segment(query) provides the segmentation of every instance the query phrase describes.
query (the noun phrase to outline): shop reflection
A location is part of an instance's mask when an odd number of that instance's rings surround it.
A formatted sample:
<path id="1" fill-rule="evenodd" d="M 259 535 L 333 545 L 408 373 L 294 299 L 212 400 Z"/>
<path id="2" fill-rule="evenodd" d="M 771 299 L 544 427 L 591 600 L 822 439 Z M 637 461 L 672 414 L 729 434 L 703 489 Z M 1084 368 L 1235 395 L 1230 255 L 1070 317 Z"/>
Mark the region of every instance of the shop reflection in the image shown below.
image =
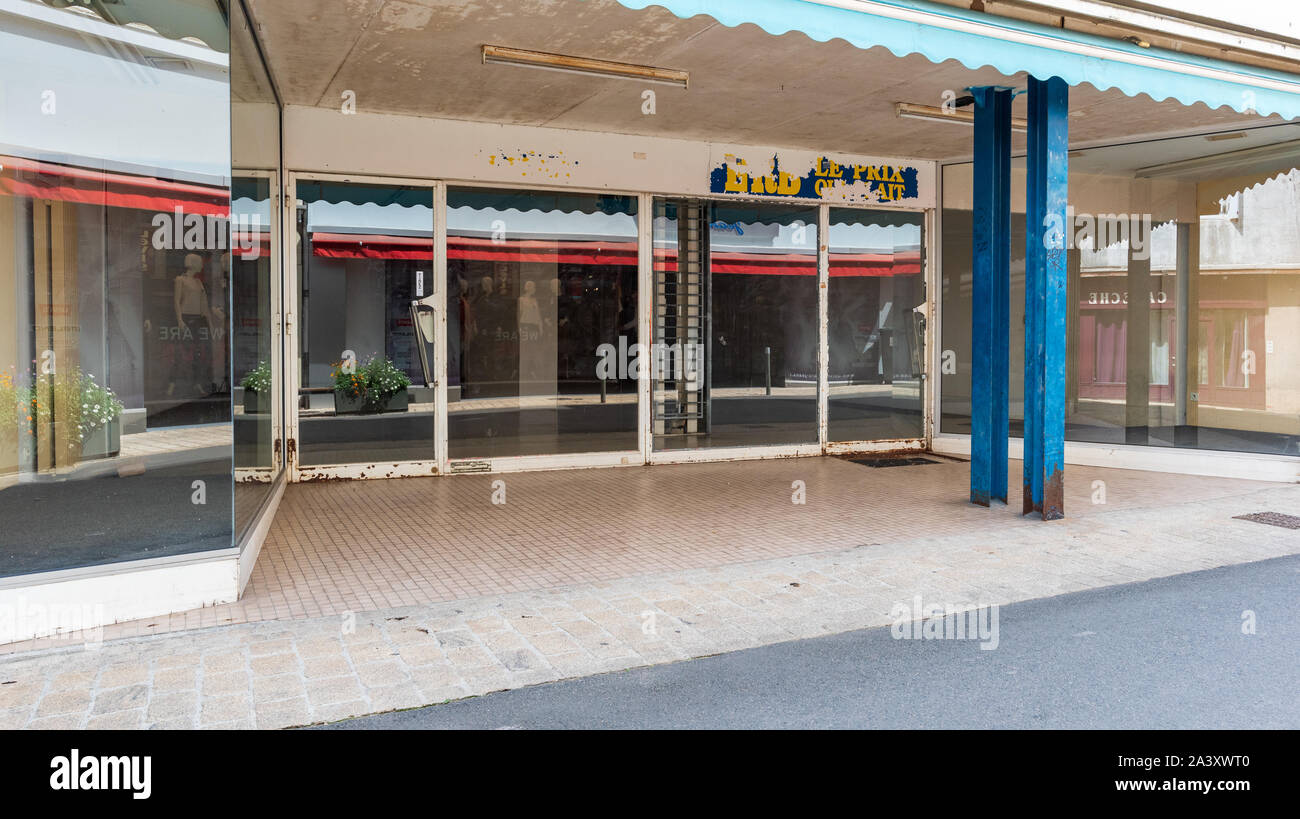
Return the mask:
<path id="1" fill-rule="evenodd" d="M 1300 454 L 1300 408 L 1294 331 L 1300 244 L 1295 212 L 1300 182 L 1296 159 L 1300 125 L 1269 125 L 1232 134 L 1234 149 L 1226 151 L 1212 134 L 1072 152 L 1067 233 L 1067 285 L 1066 438 L 1071 441 L 1275 454 Z M 943 432 L 969 432 L 970 165 L 946 166 L 943 253 L 944 349 L 952 358 L 943 375 Z M 1018 436 L 1024 336 L 1017 332 L 1023 310 L 1024 218 L 1018 213 L 1012 215 L 1011 433 Z"/>
<path id="2" fill-rule="evenodd" d="M 0 506 L 15 519 L 40 513 L 42 525 L 8 530 L 0 563 L 0 576 L 231 545 L 230 295 L 232 280 L 226 233 L 231 188 L 220 184 L 107 171 L 99 167 L 0 156 L 0 222 L 17 264 L 3 267 L 10 332 L 3 339 L 5 366 L 0 375 Z"/>
<path id="3" fill-rule="evenodd" d="M 483 458 L 637 450 L 637 384 L 635 366 L 637 282 L 637 240 L 636 201 L 633 197 L 453 190 L 448 197 L 448 446 L 452 458 Z"/>

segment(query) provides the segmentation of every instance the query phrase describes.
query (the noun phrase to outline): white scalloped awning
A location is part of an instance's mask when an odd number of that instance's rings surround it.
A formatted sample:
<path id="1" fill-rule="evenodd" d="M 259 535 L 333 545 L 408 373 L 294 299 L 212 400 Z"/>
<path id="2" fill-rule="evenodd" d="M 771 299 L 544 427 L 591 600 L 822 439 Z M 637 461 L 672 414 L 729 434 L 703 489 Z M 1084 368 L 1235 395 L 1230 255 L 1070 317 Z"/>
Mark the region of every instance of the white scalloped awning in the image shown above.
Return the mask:
<path id="1" fill-rule="evenodd" d="M 1144 48 L 1124 42 L 915 0 L 615 0 L 634 10 L 658 5 L 683 19 L 703 14 L 730 28 L 749 23 L 777 36 L 796 30 L 821 43 L 838 38 L 863 49 L 882 47 L 899 56 L 917 53 L 936 63 L 953 59 L 974 70 L 988 65 L 1009 76 L 1023 71 L 1040 78 L 1058 76 L 1072 85 L 1087 83 L 1101 90 L 1116 88 L 1130 96 L 1146 94 L 1158 101 L 1173 98 L 1186 105 L 1202 102 L 1213 108 L 1228 107 L 1238 111 L 1300 119 L 1300 76 L 1153 48 Z"/>
<path id="2" fill-rule="evenodd" d="M 194 38 L 217 51 L 229 53 L 229 23 L 226 13 L 216 0 L 41 0 L 44 4 L 57 8 L 73 7 L 92 11 L 108 23 L 144 26 L 165 37 L 172 39 Z"/>

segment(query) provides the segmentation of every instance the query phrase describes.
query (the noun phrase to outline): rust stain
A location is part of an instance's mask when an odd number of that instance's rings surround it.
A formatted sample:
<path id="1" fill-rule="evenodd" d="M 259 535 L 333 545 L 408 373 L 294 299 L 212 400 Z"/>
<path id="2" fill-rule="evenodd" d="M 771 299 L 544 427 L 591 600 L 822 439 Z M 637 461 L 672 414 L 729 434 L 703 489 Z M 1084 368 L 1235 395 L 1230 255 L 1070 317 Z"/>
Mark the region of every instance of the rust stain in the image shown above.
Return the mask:
<path id="1" fill-rule="evenodd" d="M 1064 508 L 1064 470 L 1056 469 L 1044 484 L 1043 507 L 1043 519 L 1047 521 L 1063 519 L 1065 515 Z"/>
<path id="2" fill-rule="evenodd" d="M 1041 506 L 1035 504 L 1032 495 L 1032 488 L 1028 481 L 1023 484 L 1023 493 L 1022 514 L 1027 515 L 1037 511 L 1041 511 Z"/>

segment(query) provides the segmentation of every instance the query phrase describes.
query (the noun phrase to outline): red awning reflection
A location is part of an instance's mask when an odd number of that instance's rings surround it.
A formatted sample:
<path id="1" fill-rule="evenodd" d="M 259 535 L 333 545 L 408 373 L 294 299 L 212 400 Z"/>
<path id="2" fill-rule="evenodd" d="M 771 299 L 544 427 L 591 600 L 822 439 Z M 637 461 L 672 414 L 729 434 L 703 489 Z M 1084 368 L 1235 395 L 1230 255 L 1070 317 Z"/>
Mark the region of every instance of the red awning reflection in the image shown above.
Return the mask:
<path id="1" fill-rule="evenodd" d="M 0 195 L 45 199 L 107 207 L 118 207 L 172 213 L 178 207 L 185 213 L 228 218 L 230 202 L 229 188 L 179 182 L 156 177 L 139 176 L 4 156 L 0 160 Z"/>
<path id="2" fill-rule="evenodd" d="M 448 236 L 448 260 L 555 263 L 560 264 L 637 266 L 637 242 L 591 242 L 560 240 L 495 240 L 483 238 Z M 434 257 L 431 237 L 314 232 L 312 236 L 312 253 L 321 258 L 431 261 Z M 816 258 L 807 254 L 724 252 L 714 252 L 711 257 L 711 271 L 720 274 L 767 275 L 817 275 Z M 893 254 L 832 254 L 830 273 L 832 277 L 849 277 L 915 275 L 921 272 L 919 251 L 905 251 Z M 676 270 L 676 250 L 655 249 L 655 270 Z"/>

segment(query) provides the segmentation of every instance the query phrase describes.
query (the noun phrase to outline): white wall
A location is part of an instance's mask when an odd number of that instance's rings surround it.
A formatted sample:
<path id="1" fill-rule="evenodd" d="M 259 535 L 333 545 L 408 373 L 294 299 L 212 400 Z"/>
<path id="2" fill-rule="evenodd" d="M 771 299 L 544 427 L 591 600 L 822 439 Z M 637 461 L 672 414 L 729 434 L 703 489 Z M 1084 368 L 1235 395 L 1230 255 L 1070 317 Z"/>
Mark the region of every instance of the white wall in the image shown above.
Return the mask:
<path id="1" fill-rule="evenodd" d="M 288 106 L 284 114 L 286 166 L 298 171 L 489 182 L 513 186 L 570 187 L 713 197 L 710 175 L 724 163 L 736 168 L 738 159 L 756 173 L 768 174 L 774 156 L 779 157 L 781 170 L 803 177 L 818 161 L 820 154 L 768 146 L 744 146 L 640 136 L 363 113 L 347 115 L 335 109 Z M 911 208 L 934 207 L 935 162 L 899 157 L 826 154 L 836 163 L 916 168 L 918 196 L 896 205 Z M 873 204 L 862 183 L 827 190 L 821 198 L 785 201 Z"/>
<path id="2" fill-rule="evenodd" d="M 16 0 L 0 0 L 0 143 L 32 157 L 56 160 L 61 156 L 96 159 L 165 171 L 165 177 L 180 172 L 221 177 L 229 176 L 230 144 L 229 78 L 225 54 L 70 15 L 66 12 Z M 154 41 L 168 56 L 185 58 L 191 66 L 184 70 L 161 69 L 146 61 L 145 45 Z M 50 15 L 63 24 L 75 18 L 78 28 L 64 28 L 45 19 Z"/>

